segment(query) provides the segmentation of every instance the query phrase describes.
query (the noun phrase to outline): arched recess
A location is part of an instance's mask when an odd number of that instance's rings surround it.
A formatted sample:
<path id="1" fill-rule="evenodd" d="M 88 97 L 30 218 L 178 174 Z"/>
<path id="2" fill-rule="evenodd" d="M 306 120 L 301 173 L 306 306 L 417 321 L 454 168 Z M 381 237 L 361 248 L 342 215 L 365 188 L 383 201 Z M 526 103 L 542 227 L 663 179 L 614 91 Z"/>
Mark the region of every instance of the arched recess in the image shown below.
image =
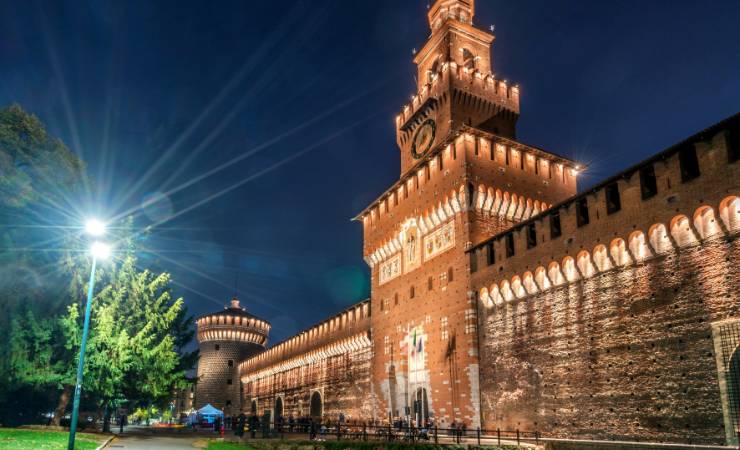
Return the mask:
<path id="1" fill-rule="evenodd" d="M 277 397 L 275 401 L 274 412 L 274 423 L 276 424 L 280 424 L 282 420 L 283 414 L 283 401 L 282 397 Z"/>
<path id="2" fill-rule="evenodd" d="M 493 303 L 486 287 L 482 287 L 479 293 L 480 302 L 481 301 L 483 305 L 489 308 L 493 306 Z"/>
<path id="3" fill-rule="evenodd" d="M 499 288 L 495 283 L 490 286 L 490 288 L 489 295 L 491 299 L 491 300 L 496 306 L 500 306 L 504 304 L 504 299 L 500 292 Z"/>
<path id="4" fill-rule="evenodd" d="M 594 248 L 593 253 L 593 259 L 597 269 L 600 273 L 611 269 L 611 263 L 607 249 L 603 244 L 599 244 Z"/>
<path id="5" fill-rule="evenodd" d="M 678 215 L 671 220 L 670 227 L 670 232 L 679 246 L 683 246 L 692 244 L 696 242 L 696 238 L 691 229 L 689 219 L 684 215 Z"/>
<path id="6" fill-rule="evenodd" d="M 722 200 L 719 206 L 719 213 L 720 217 L 728 231 L 735 231 L 740 229 L 740 197 L 736 196 L 729 196 Z"/>
<path id="7" fill-rule="evenodd" d="M 323 404 L 322 397 L 319 391 L 314 391 L 311 396 L 310 401 L 310 416 L 315 419 L 321 419 L 323 412 Z"/>
<path id="8" fill-rule="evenodd" d="M 562 270 L 565 275 L 567 281 L 572 282 L 580 278 L 576 267 L 574 258 L 570 256 L 564 256 L 562 264 Z"/>
<path id="9" fill-rule="evenodd" d="M 414 409 L 416 420 L 416 427 L 423 426 L 429 421 L 430 414 L 429 410 L 427 390 L 422 387 L 417 389 L 415 397 Z"/>
<path id="10" fill-rule="evenodd" d="M 661 223 L 658 223 L 651 226 L 648 232 L 648 239 L 655 252 L 659 254 L 665 253 L 672 250 L 672 244 L 665 225 Z"/>
<path id="11" fill-rule="evenodd" d="M 628 245 L 631 252 L 634 256 L 637 261 L 641 261 L 651 256 L 651 253 L 647 245 L 646 239 L 644 233 L 640 230 L 636 230 L 629 235 L 628 240 Z"/>
<path id="12" fill-rule="evenodd" d="M 579 252 L 576 258 L 576 262 L 578 267 L 580 271 L 584 277 L 591 277 L 596 273 L 596 269 L 591 261 L 591 255 L 587 251 L 583 250 L 584 251 Z"/>
<path id="13" fill-rule="evenodd" d="M 517 298 L 524 298 L 527 294 L 522 284 L 521 278 L 517 274 L 512 278 L 511 285 L 511 289 L 514 294 Z"/>
<path id="14" fill-rule="evenodd" d="M 702 239 L 705 239 L 721 232 L 721 228 L 717 222 L 714 211 L 714 209 L 709 206 L 705 205 L 697 209 L 694 214 L 694 225 Z"/>
<path id="15" fill-rule="evenodd" d="M 548 265 L 548 275 L 553 285 L 558 286 L 562 285 L 566 281 L 560 269 L 560 265 L 554 261 Z"/>
<path id="16" fill-rule="evenodd" d="M 618 266 L 624 266 L 630 263 L 631 259 L 629 255 L 625 241 L 621 238 L 617 238 L 612 241 L 610 245 L 610 253 L 614 262 Z"/>
<path id="17" fill-rule="evenodd" d="M 540 291 L 539 289 L 536 283 L 535 283 L 533 274 L 528 271 L 523 274 L 523 285 L 528 294 L 534 294 Z"/>
<path id="18" fill-rule="evenodd" d="M 546 269 L 540 265 L 535 271 L 535 280 L 541 290 L 545 290 L 551 288 L 550 282 L 547 276 Z"/>

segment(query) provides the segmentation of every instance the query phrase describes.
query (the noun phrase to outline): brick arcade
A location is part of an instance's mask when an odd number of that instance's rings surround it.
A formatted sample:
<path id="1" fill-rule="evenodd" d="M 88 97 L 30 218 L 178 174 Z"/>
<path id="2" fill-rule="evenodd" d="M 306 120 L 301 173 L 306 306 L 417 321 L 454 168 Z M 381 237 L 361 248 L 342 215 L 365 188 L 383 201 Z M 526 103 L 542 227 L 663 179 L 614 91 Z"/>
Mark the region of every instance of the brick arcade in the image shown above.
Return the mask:
<path id="1" fill-rule="evenodd" d="M 284 417 L 347 418 L 385 423 L 399 416 L 444 427 L 463 422 L 469 428 L 537 430 L 551 437 L 735 444 L 740 427 L 740 279 L 737 272 L 740 226 L 740 115 L 731 117 L 578 194 L 579 163 L 516 141 L 520 89 L 493 75 L 491 52 L 494 36 L 473 26 L 474 0 L 436 0 L 427 13 L 431 36 L 413 60 L 419 70 L 417 92 L 395 119 L 401 162 L 400 179 L 355 218 L 363 227 L 363 255 L 371 274 L 371 297 L 282 342 L 266 348 L 270 324 L 245 312 L 238 304 L 197 320 L 200 349 L 196 407 L 209 403 L 229 411 Z"/>

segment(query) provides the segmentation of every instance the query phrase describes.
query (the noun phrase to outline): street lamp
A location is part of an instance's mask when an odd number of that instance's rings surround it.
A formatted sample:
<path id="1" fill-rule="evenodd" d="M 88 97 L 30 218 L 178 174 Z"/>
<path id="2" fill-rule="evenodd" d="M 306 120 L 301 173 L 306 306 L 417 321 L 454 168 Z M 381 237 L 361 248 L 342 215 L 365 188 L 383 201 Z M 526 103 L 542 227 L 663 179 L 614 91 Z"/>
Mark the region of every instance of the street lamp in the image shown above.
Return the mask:
<path id="1" fill-rule="evenodd" d="M 92 257 L 92 265 L 88 288 L 82 338 L 79 357 L 76 379 L 68 445 L 68 450 L 74 450 L 76 431 L 79 413 L 79 408 L 84 365 L 84 359 L 87 339 L 89 331 L 89 325 L 94 288 L 96 266 L 98 259 L 103 260 L 107 258 L 111 252 L 111 248 L 109 245 L 99 241 L 94 241 L 90 248 L 90 253 Z M 99 220 L 91 219 L 85 225 L 85 229 L 86 233 L 94 237 L 99 237 L 105 234 L 106 230 L 105 224 Z"/>

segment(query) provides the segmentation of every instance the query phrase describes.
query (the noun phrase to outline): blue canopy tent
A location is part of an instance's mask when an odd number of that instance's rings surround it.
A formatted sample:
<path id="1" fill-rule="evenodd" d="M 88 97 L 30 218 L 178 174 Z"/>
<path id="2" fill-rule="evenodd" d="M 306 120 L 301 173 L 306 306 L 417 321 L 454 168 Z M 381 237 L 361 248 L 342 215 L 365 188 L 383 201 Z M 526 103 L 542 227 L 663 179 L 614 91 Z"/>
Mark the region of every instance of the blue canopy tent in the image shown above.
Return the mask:
<path id="1" fill-rule="evenodd" d="M 214 407 L 210 404 L 208 404 L 203 407 L 197 410 L 197 415 L 200 422 L 206 422 L 212 425 L 219 416 L 223 420 L 224 412 Z"/>

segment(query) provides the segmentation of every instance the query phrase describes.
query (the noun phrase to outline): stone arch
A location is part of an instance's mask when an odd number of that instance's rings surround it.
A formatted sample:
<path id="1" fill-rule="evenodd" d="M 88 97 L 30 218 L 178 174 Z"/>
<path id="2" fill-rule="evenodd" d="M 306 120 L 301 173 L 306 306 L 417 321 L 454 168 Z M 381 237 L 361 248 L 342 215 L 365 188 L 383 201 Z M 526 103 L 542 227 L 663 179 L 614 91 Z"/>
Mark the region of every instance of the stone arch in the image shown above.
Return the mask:
<path id="1" fill-rule="evenodd" d="M 423 425 L 427 423 L 429 419 L 430 415 L 428 400 L 427 390 L 423 387 L 419 387 L 416 392 L 415 397 L 414 410 L 416 418 L 416 426 L 418 427 Z"/>
<path id="2" fill-rule="evenodd" d="M 519 198 L 516 193 L 512 193 L 510 199 L 510 203 L 508 209 L 506 213 L 506 217 L 512 220 L 514 219 L 515 214 L 518 207 L 518 202 Z"/>
<path id="3" fill-rule="evenodd" d="M 483 206 L 483 210 L 490 212 L 494 202 L 495 198 L 495 193 L 493 189 L 494 188 L 488 187 L 487 190 L 486 200 Z"/>
<path id="4" fill-rule="evenodd" d="M 510 284 L 508 280 L 502 280 L 499 287 L 501 295 L 506 302 L 510 302 L 514 300 L 515 296 L 511 289 Z"/>
<path id="5" fill-rule="evenodd" d="M 719 215 L 727 230 L 731 232 L 740 229 L 740 197 L 732 195 L 727 197 L 720 202 L 719 209 Z"/>
<path id="6" fill-rule="evenodd" d="M 500 306 L 504 304 L 504 299 L 500 292 L 498 285 L 497 286 L 495 283 L 490 286 L 489 296 L 491 300 L 496 306 Z"/>
<path id="7" fill-rule="evenodd" d="M 310 417 L 314 419 L 321 419 L 323 414 L 323 401 L 321 393 L 319 391 L 315 391 L 311 394 L 310 401 L 309 411 L 310 413 Z"/>
<path id="8" fill-rule="evenodd" d="M 439 55 L 437 56 L 436 56 L 428 72 L 428 76 L 427 83 L 431 84 L 435 80 L 437 75 L 440 70 L 441 62 L 441 56 Z"/>
<path id="9" fill-rule="evenodd" d="M 507 214 L 509 208 L 511 195 L 506 191 L 505 190 L 502 194 L 502 200 L 499 211 L 499 215 L 503 217 Z"/>
<path id="10" fill-rule="evenodd" d="M 565 283 L 566 281 L 560 268 L 560 266 L 555 260 L 548 265 L 548 275 L 550 279 L 554 286 L 559 286 Z"/>
<path id="11" fill-rule="evenodd" d="M 656 223 L 651 226 L 648 231 L 648 239 L 652 247 L 656 253 L 661 254 L 670 251 L 673 247 L 665 225 L 661 223 Z"/>
<path id="12" fill-rule="evenodd" d="M 721 232 L 721 229 L 716 219 L 714 209 L 707 205 L 703 205 L 696 210 L 693 217 L 694 226 L 702 239 L 705 239 Z"/>
<path id="13" fill-rule="evenodd" d="M 511 289 L 516 298 L 521 298 L 526 297 L 527 293 L 522 284 L 521 278 L 517 274 L 512 278 L 511 285 Z"/>
<path id="14" fill-rule="evenodd" d="M 549 289 L 551 286 L 549 278 L 548 280 L 547 272 L 545 268 L 541 266 L 538 266 L 535 271 L 534 278 L 540 289 L 543 290 Z"/>
<path id="15" fill-rule="evenodd" d="M 528 294 L 534 294 L 539 292 L 539 289 L 536 283 L 535 283 L 533 274 L 528 271 L 524 273 L 522 279 L 524 288 Z"/>
<path id="16" fill-rule="evenodd" d="M 479 294 L 480 301 L 481 301 L 483 305 L 489 308 L 494 305 L 488 291 L 489 290 L 485 287 L 484 287 L 480 289 Z"/>
<path id="17" fill-rule="evenodd" d="M 696 243 L 696 238 L 693 233 L 688 217 L 682 214 L 674 217 L 670 223 L 670 232 L 679 246 L 684 246 Z"/>
<path id="18" fill-rule="evenodd" d="M 601 243 L 594 248 L 593 253 L 593 260 L 596 266 L 596 268 L 599 272 L 603 272 L 609 270 L 612 266 L 606 246 Z"/>
<path id="19" fill-rule="evenodd" d="M 574 258 L 570 256 L 565 256 L 563 259 L 561 268 L 564 275 L 567 281 L 572 282 L 577 280 L 580 278 L 577 270 Z"/>
<path id="20" fill-rule="evenodd" d="M 576 257 L 576 263 L 581 273 L 585 277 L 590 277 L 596 274 L 597 270 L 592 263 L 591 256 L 587 250 L 582 250 Z"/>
<path id="21" fill-rule="evenodd" d="M 636 230 L 631 233 L 628 238 L 628 247 L 634 257 L 637 261 L 641 261 L 651 256 L 651 253 L 646 241 L 645 234 L 640 230 Z"/>
<path id="22" fill-rule="evenodd" d="M 279 396 L 275 399 L 274 412 L 274 422 L 276 425 L 281 424 L 284 410 L 283 397 Z"/>
<path id="23" fill-rule="evenodd" d="M 610 252 L 612 259 L 617 266 L 624 266 L 630 263 L 631 259 L 627 250 L 627 246 L 624 240 L 620 238 L 615 238 L 610 244 Z"/>

